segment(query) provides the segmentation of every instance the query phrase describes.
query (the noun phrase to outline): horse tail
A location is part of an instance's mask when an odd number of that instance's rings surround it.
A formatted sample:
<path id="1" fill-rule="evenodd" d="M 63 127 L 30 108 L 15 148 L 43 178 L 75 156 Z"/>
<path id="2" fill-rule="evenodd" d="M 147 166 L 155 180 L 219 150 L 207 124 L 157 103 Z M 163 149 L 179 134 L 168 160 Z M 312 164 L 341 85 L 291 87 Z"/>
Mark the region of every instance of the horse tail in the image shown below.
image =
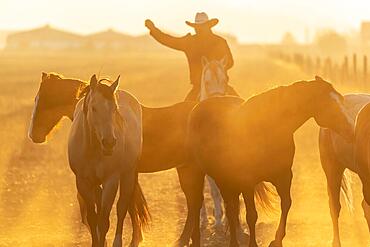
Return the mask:
<path id="1" fill-rule="evenodd" d="M 347 207 L 352 214 L 354 211 L 353 195 L 352 186 L 352 178 L 350 172 L 351 171 L 346 170 L 345 171 L 342 178 L 341 185 L 341 192 L 343 193 Z"/>
<path id="2" fill-rule="evenodd" d="M 131 215 L 133 219 L 130 219 L 133 221 L 138 224 L 140 228 L 144 228 L 144 229 L 148 227 L 151 220 L 151 217 L 147 203 L 143 193 L 141 187 L 138 182 L 138 179 L 136 179 L 135 186 L 132 199 L 129 206 L 130 214 Z"/>
<path id="3" fill-rule="evenodd" d="M 276 202 L 277 195 L 275 191 L 273 186 L 271 184 L 264 182 L 260 182 L 262 183 L 257 184 L 255 188 L 255 199 L 262 209 L 266 212 L 276 212 L 276 207 L 275 209 L 274 205 Z"/>

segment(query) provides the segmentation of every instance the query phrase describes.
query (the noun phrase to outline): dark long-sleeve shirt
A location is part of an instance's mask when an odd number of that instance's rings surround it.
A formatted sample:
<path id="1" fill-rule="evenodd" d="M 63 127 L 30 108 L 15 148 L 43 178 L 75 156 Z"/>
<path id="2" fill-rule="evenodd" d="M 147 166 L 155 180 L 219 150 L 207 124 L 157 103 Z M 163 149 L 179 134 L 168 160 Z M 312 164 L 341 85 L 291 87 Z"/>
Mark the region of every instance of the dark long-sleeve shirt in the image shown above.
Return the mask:
<path id="1" fill-rule="evenodd" d="M 186 55 L 188 62 L 189 66 L 190 78 L 191 83 L 195 86 L 200 86 L 201 79 L 202 73 L 202 66 L 201 57 L 204 56 L 209 60 L 213 60 L 215 59 L 220 60 L 225 57 L 227 60 L 226 71 L 232 67 L 234 62 L 230 49 L 225 39 L 211 32 L 202 35 L 196 34 L 194 35 L 188 34 L 182 37 L 174 37 L 165 33 L 161 31 L 157 28 L 155 28 L 150 31 L 151 36 L 155 39 L 160 43 L 168 47 L 178 50 L 183 51 Z"/>

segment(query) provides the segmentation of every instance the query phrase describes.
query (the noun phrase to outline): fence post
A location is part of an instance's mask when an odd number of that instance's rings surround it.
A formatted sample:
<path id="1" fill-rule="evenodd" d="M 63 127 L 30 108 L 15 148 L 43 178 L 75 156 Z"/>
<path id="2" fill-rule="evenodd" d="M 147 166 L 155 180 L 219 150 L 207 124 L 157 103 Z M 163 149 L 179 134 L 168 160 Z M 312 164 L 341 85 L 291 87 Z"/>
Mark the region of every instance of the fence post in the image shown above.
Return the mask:
<path id="1" fill-rule="evenodd" d="M 341 81 L 342 85 L 343 85 L 348 81 L 349 77 L 349 67 L 348 56 L 345 56 L 344 58 L 343 67 L 342 65 Z"/>

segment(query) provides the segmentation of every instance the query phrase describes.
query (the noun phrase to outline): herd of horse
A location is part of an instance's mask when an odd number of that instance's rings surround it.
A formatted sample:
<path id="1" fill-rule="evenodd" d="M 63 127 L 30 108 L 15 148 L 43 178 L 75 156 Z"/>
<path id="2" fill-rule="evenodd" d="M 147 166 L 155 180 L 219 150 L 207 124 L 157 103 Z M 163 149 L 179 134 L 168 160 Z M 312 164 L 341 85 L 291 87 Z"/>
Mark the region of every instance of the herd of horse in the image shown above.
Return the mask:
<path id="1" fill-rule="evenodd" d="M 222 224 L 223 212 L 221 198 L 223 199 L 230 235 L 229 246 L 238 246 L 239 218 L 239 197 L 242 193 L 246 209 L 246 219 L 250 234 L 249 247 L 257 247 L 255 228 L 257 217 L 255 200 L 263 205 L 269 205 L 272 194 L 270 183 L 274 186 L 280 199 L 281 215 L 276 235 L 270 246 L 281 246 L 286 233 L 287 218 L 292 201 L 290 193 L 293 174 L 292 168 L 295 151 L 293 133 L 312 117 L 320 127 L 319 142 L 321 161 L 327 180 L 331 216 L 333 223 L 333 246 L 340 247 L 338 219 L 340 210 L 340 195 L 341 187 L 351 204 L 350 185 L 344 172 L 347 168 L 359 175 L 363 186 L 363 209 L 370 230 L 370 95 L 362 94 L 341 95 L 330 83 L 317 76 L 311 81 L 299 81 L 287 86 L 277 87 L 245 100 L 239 97 L 226 95 L 227 83 L 223 61 L 202 59 L 203 70 L 199 102 L 181 102 L 167 107 L 151 108 L 141 105 L 137 99 L 126 91 L 118 90 L 119 77 L 113 82 L 92 76 L 89 83 L 52 73 L 43 73 L 39 89 L 37 93 L 28 136 L 36 143 L 43 143 L 64 116 L 72 120 L 68 146 L 69 165 L 76 177 L 77 196 L 80 207 L 82 222 L 88 226 L 92 240 L 92 246 L 105 246 L 111 209 L 119 187 L 119 198 L 117 202 L 117 224 L 113 247 L 122 246 L 123 221 L 128 211 L 133 225 L 131 247 L 138 247 L 143 238 L 142 231 L 150 221 L 148 206 L 138 181 L 138 173 L 149 173 L 176 168 L 181 188 L 186 196 L 187 208 L 187 218 L 181 235 L 173 245 L 177 247 L 189 246 L 190 241 L 193 247 L 201 245 L 200 219 L 207 219 L 203 203 L 203 192 L 205 176 L 210 185 L 215 204 L 215 224 Z M 102 82 L 109 81 L 111 86 Z"/>

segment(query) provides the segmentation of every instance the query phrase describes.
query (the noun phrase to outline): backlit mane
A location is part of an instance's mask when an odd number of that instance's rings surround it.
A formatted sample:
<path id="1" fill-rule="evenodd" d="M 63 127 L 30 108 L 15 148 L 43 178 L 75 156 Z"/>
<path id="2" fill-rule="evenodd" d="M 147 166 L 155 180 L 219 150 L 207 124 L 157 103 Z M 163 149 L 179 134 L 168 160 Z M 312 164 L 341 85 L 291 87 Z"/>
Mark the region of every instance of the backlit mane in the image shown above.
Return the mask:
<path id="1" fill-rule="evenodd" d="M 82 87 L 80 87 L 76 95 L 77 99 L 80 99 L 86 96 L 90 91 L 90 84 L 89 86 L 86 82 L 85 85 Z M 103 87 L 99 87 L 97 88 L 101 90 L 100 91 L 105 97 L 109 99 L 109 97 L 110 99 L 112 94 L 110 90 L 109 91 Z M 111 79 L 103 78 L 98 81 L 98 85 L 103 85 L 105 84 L 100 84 L 101 82 L 106 81 L 112 83 Z"/>
<path id="2" fill-rule="evenodd" d="M 280 86 L 266 91 L 260 94 L 251 97 L 243 104 L 242 109 L 246 114 L 252 113 L 255 118 L 263 121 L 268 119 L 270 120 L 283 115 L 287 115 L 295 114 L 299 109 L 300 103 L 307 102 L 315 95 L 317 95 L 321 92 L 326 92 L 330 90 L 336 92 L 330 83 L 323 81 L 312 80 L 314 81 L 299 81 L 287 86 Z"/>
<path id="3" fill-rule="evenodd" d="M 84 81 L 78 79 L 70 78 L 65 78 L 63 75 L 53 72 L 45 74 L 41 83 L 40 91 L 49 91 L 44 93 L 47 93 L 53 91 L 53 87 L 56 88 L 58 95 L 61 99 L 65 98 L 69 98 L 70 90 L 74 90 L 74 99 L 80 100 L 81 93 L 80 92 L 84 91 L 88 85 L 89 84 Z M 59 84 L 67 84 L 64 86 L 65 85 L 56 86 Z M 64 98 L 63 95 L 64 91 L 66 93 Z M 63 90 L 59 89 L 63 86 Z"/>

